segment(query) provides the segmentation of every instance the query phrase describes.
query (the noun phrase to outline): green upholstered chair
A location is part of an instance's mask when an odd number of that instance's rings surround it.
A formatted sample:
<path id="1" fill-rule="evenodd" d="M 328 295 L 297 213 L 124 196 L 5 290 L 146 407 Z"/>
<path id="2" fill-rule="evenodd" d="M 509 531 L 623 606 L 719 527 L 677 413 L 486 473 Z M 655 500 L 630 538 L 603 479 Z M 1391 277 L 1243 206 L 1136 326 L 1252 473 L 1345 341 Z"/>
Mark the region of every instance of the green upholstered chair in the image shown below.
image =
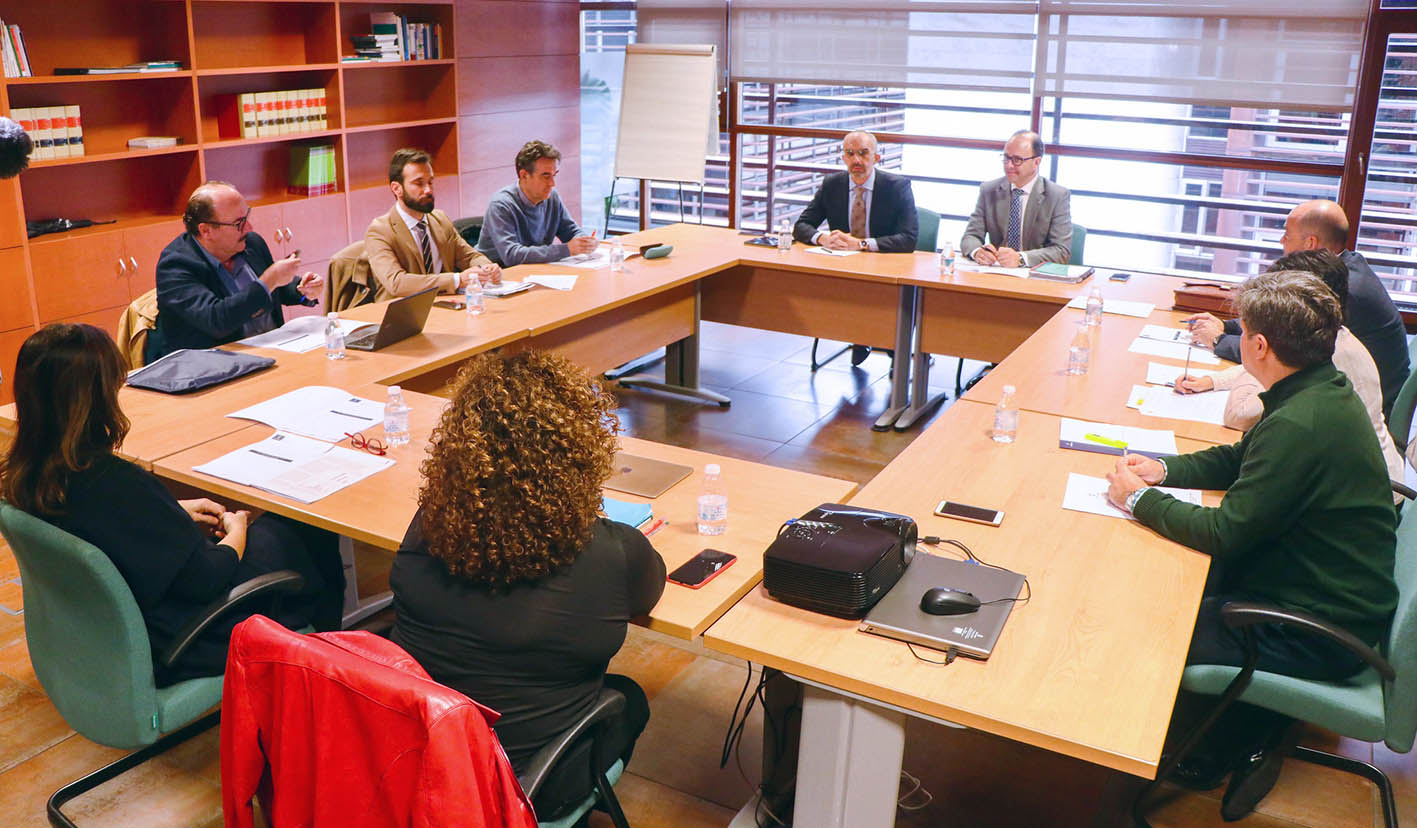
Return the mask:
<path id="1" fill-rule="evenodd" d="M 1072 224 L 1072 235 L 1070 243 L 1070 258 L 1069 263 L 1073 265 L 1082 265 L 1084 262 L 1084 251 L 1088 230 L 1084 227 L 1077 224 Z"/>
<path id="2" fill-rule="evenodd" d="M 1413 370 L 1404 382 L 1388 416 L 1388 429 L 1399 451 L 1405 453 L 1414 412 L 1417 407 L 1417 370 Z M 1417 336 L 1409 341 L 1408 347 L 1410 363 L 1417 369 Z"/>
<path id="3" fill-rule="evenodd" d="M 110 747 L 138 750 L 57 790 L 47 802 L 48 819 L 57 828 L 71 828 L 74 824 L 59 810 L 64 803 L 216 724 L 220 713 L 204 714 L 220 703 L 223 676 L 193 679 L 162 688 L 155 687 L 153 659 L 147 631 L 133 594 L 110 559 L 96 547 L 0 500 L 0 530 L 17 559 L 23 590 L 25 631 L 30 658 L 42 687 L 71 728 L 90 740 Z M 258 597 L 298 590 L 303 581 L 299 574 L 285 570 L 245 582 L 210 607 L 179 634 L 173 646 L 162 657 L 163 664 L 173 664 L 217 617 L 228 609 Z"/>
<path id="4" fill-rule="evenodd" d="M 1339 627 L 1310 615 L 1264 604 L 1232 601 L 1221 610 L 1226 625 L 1243 631 L 1250 660 L 1247 666 L 1189 665 L 1183 673 L 1181 686 L 1191 692 L 1221 696 L 1217 705 L 1171 757 L 1161 763 L 1156 779 L 1136 801 L 1134 812 L 1138 825 L 1144 825 L 1144 800 L 1234 701 L 1242 701 L 1317 725 L 1345 737 L 1371 742 L 1383 742 L 1395 752 L 1405 753 L 1412 749 L 1417 728 L 1417 509 L 1405 504 L 1398 530 L 1394 575 L 1400 595 L 1388 639 L 1382 645 L 1386 658 Z M 1316 633 L 1346 646 L 1369 665 L 1357 677 L 1341 682 L 1314 681 L 1254 670 L 1253 625 L 1279 622 Z M 1374 783 L 1379 791 L 1388 828 L 1398 827 L 1393 788 L 1383 771 L 1370 764 L 1302 746 L 1294 748 L 1289 757 L 1361 775 Z M 1410 499 L 1417 492 L 1395 482 L 1392 488 Z"/>
<path id="5" fill-rule="evenodd" d="M 475 248 L 478 243 L 484 222 L 484 216 L 477 216 L 454 220 L 454 228 L 467 243 Z"/>

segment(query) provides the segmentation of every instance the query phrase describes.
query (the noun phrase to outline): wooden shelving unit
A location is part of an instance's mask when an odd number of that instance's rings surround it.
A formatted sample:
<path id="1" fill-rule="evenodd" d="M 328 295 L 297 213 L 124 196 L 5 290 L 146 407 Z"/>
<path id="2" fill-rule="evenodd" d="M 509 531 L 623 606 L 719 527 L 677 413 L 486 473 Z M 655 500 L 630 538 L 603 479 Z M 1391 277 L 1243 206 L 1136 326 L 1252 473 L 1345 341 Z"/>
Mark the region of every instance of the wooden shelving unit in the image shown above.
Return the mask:
<path id="1" fill-rule="evenodd" d="M 241 190 L 253 207 L 253 225 L 278 254 L 298 249 L 309 268 L 321 271 L 332 254 L 362 234 L 372 218 L 388 210 L 387 161 L 394 149 L 409 145 L 427 148 L 440 172 L 439 204 L 457 212 L 458 136 L 454 0 L 387 4 L 330 0 L 70 0 L 61 11 L 37 2 L 6 12 L 5 20 L 22 28 L 36 77 L 0 79 L 0 113 L 21 107 L 80 105 L 86 155 L 33 162 L 18 181 L 0 182 L 0 377 L 10 378 L 18 346 L 38 326 L 58 320 L 89 322 L 113 331 L 126 304 L 153 286 L 157 254 L 181 231 L 180 216 L 189 192 L 204 180 L 228 180 Z M 244 92 L 325 88 L 328 130 L 249 139 L 223 134 L 219 117 L 225 99 Z M 442 27 L 442 58 L 396 63 L 340 63 L 341 56 L 352 54 L 350 35 L 368 33 L 370 13 L 390 11 Z M 306 198 L 286 194 L 290 149 L 308 143 L 334 146 L 337 184 L 334 194 Z M 180 60 L 182 71 L 104 75 L 54 75 L 58 67 L 118 65 L 160 59 Z M 25 222 L 58 217 L 107 222 L 90 228 L 26 239 Z M 127 140 L 140 135 L 178 135 L 177 147 L 130 151 Z M 12 400 L 10 383 L 0 380 L 0 405 Z"/>

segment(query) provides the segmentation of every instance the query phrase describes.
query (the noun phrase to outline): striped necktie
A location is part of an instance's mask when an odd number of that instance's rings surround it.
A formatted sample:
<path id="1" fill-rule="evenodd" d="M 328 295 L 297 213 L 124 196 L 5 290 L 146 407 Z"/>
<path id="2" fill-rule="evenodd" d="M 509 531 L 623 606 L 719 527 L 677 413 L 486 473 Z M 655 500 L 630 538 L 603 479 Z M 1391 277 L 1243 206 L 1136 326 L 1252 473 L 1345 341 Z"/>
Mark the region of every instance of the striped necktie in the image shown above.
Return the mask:
<path id="1" fill-rule="evenodd" d="M 418 222 L 415 226 L 421 251 L 423 266 L 423 272 L 426 274 L 433 272 L 433 261 L 432 252 L 425 219 Z"/>
<path id="2" fill-rule="evenodd" d="M 1006 237 L 1006 246 L 1014 250 L 1021 250 L 1021 224 L 1023 209 L 1023 202 L 1024 190 L 1020 188 L 1013 188 Z"/>
<path id="3" fill-rule="evenodd" d="M 866 208 L 864 196 L 864 186 L 858 185 L 853 185 L 855 189 L 855 195 L 852 205 L 849 218 L 849 231 L 852 236 L 863 239 L 868 237 L 866 226 Z"/>

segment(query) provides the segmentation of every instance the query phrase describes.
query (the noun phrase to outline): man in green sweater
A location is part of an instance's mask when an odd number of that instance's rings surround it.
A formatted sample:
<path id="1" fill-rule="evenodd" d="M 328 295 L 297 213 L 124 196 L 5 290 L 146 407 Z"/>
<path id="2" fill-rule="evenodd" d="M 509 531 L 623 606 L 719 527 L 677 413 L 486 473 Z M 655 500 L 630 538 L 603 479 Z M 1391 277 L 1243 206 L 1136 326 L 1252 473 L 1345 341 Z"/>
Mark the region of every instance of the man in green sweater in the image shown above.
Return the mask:
<path id="1" fill-rule="evenodd" d="M 1337 298 L 1316 276 L 1295 271 L 1280 271 L 1255 276 L 1240 287 L 1236 300 L 1244 331 L 1241 342 L 1242 364 L 1264 386 L 1262 419 L 1238 442 L 1160 461 L 1128 454 L 1109 476 L 1109 500 L 1161 534 L 1214 558 L 1188 655 L 1188 663 L 1243 665 L 1242 636 L 1221 623 L 1219 609 L 1230 600 L 1262 601 L 1313 614 L 1337 624 L 1372 645 L 1385 637 L 1398 598 L 1393 576 L 1397 517 L 1383 456 L 1368 417 L 1348 378 L 1334 368 L 1331 359 L 1342 316 Z M 1223 800 L 1222 814 L 1227 820 L 1244 817 L 1272 787 L 1295 729 L 1289 719 L 1250 706 L 1235 705 L 1228 720 L 1217 725 L 1218 739 L 1182 766 L 1181 783 L 1214 788 L 1228 770 L 1235 770 Z M 1255 628 L 1260 670 L 1316 679 L 1337 680 L 1357 674 L 1363 665 L 1355 655 L 1327 640 L 1276 625 Z M 1171 487 L 1226 490 L 1222 505 L 1212 508 L 1188 504 L 1150 487 L 1164 483 Z"/>

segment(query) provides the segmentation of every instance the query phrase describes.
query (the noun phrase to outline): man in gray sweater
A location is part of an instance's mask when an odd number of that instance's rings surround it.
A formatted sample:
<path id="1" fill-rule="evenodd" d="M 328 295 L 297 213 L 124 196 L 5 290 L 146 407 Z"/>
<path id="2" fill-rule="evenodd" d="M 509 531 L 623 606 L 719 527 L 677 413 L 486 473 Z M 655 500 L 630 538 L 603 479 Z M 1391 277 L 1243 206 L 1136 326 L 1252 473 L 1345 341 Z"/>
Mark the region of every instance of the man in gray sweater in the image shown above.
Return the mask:
<path id="1" fill-rule="evenodd" d="M 553 146 L 537 139 L 526 143 L 516 156 L 517 183 L 499 190 L 492 198 L 487 208 L 477 250 L 502 266 L 551 262 L 570 256 L 594 251 L 598 243 L 593 236 L 585 233 L 570 216 L 555 189 L 561 153 Z"/>

